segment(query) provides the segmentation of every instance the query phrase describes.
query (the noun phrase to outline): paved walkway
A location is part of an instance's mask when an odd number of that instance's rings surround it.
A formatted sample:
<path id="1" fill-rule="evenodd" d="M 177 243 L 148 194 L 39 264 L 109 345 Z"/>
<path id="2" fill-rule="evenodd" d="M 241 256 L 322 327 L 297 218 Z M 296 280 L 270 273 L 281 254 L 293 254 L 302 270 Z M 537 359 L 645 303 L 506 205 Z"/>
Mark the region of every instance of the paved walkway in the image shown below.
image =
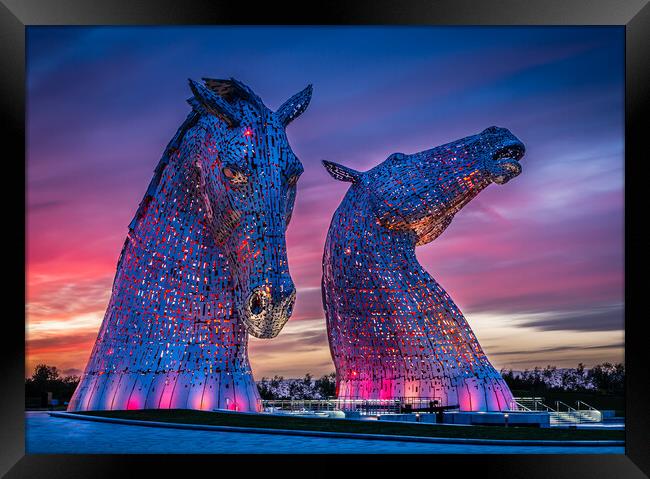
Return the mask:
<path id="1" fill-rule="evenodd" d="M 493 453 L 497 454 L 512 453 L 532 454 L 536 453 L 559 454 L 624 454 L 624 447 L 587 447 L 509 446 L 419 443 L 410 442 L 276 435 L 147 427 L 76 420 L 52 417 L 47 412 L 26 412 L 26 451 L 31 454 L 46 453 L 205 453 L 375 453 Z"/>

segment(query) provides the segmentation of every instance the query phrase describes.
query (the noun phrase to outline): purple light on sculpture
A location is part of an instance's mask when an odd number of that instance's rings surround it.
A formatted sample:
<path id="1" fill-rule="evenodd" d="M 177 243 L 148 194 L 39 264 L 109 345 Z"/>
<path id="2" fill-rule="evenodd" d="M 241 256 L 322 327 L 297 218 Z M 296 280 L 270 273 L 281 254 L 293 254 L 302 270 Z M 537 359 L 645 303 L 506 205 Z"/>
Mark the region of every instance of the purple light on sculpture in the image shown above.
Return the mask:
<path id="1" fill-rule="evenodd" d="M 285 102 L 276 112 L 270 111 L 250 88 L 235 80 L 205 80 L 205 85 L 189 80 L 193 95 L 188 101 L 193 108 L 165 150 L 146 193 L 132 221 L 117 266 L 110 301 L 89 361 L 67 410 L 168 408 L 253 411 L 260 410 L 260 399 L 248 359 L 247 334 L 262 338 L 275 338 L 291 315 L 296 291 L 288 269 L 285 234 L 294 204 L 297 180 L 304 169 L 288 144 L 284 128 L 307 109 L 311 96 L 311 85 Z"/>
<path id="2" fill-rule="evenodd" d="M 447 228 L 458 211 L 491 183 L 504 184 L 520 174 L 524 145 L 506 129 L 491 126 L 479 134 L 412 155 L 396 153 L 377 166 L 364 173 L 330 162 L 324 162 L 326 169 L 335 179 L 353 183 L 335 213 L 328 232 L 323 260 L 323 302 L 325 307 L 330 348 L 337 373 L 337 397 L 345 399 L 404 399 L 413 398 L 437 400 L 443 406 L 458 406 L 461 411 L 497 411 L 511 409 L 513 397 L 507 385 L 489 361 L 463 315 L 447 293 L 420 265 L 415 255 L 415 247 L 433 241 Z"/>

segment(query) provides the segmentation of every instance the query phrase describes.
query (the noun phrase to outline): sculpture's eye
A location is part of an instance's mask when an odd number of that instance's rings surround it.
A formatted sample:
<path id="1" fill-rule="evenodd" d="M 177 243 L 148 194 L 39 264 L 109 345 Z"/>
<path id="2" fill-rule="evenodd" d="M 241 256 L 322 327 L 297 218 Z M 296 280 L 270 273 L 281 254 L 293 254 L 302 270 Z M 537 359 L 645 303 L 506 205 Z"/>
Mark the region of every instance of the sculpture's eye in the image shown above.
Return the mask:
<path id="1" fill-rule="evenodd" d="M 297 174 L 290 176 L 287 183 L 289 187 L 292 187 L 296 185 L 298 181 L 300 175 Z"/>
<path id="2" fill-rule="evenodd" d="M 228 165 L 223 167 L 222 170 L 223 175 L 228 181 L 234 185 L 241 185 L 247 183 L 248 179 L 245 173 L 239 169 L 233 166 Z"/>

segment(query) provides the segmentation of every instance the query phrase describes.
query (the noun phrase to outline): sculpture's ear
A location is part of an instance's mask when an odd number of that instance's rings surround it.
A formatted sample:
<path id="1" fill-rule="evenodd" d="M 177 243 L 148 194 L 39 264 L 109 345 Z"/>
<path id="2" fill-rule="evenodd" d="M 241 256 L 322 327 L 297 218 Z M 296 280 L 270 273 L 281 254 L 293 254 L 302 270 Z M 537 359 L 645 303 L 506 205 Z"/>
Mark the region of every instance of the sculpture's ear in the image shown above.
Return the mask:
<path id="1" fill-rule="evenodd" d="M 361 172 L 352 169 L 330 161 L 322 160 L 322 162 L 325 168 L 332 177 L 337 180 L 342 181 L 354 183 L 358 182 L 361 176 Z"/>
<path id="2" fill-rule="evenodd" d="M 231 127 L 238 126 L 240 122 L 239 116 L 226 100 L 206 87 L 191 79 L 189 80 L 190 87 L 194 95 L 194 99 L 206 110 L 211 113 L 221 117 L 228 122 Z M 193 107 L 197 107 L 190 98 L 190 103 Z"/>
<path id="3" fill-rule="evenodd" d="M 276 112 L 276 115 L 284 126 L 286 126 L 305 111 L 309 104 L 311 99 L 313 89 L 311 83 L 307 87 L 287 100 L 284 104 L 280 106 Z"/>

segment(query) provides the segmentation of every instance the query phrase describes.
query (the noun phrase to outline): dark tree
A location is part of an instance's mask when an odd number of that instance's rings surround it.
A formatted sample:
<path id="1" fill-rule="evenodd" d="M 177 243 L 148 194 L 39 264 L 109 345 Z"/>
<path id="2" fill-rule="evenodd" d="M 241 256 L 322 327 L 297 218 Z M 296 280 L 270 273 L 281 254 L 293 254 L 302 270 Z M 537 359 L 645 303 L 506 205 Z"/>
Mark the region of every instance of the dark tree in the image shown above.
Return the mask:
<path id="1" fill-rule="evenodd" d="M 266 400 L 277 399 L 273 393 L 270 383 L 266 377 L 262 377 L 261 381 L 257 383 L 258 390 L 260 394 L 261 399 Z"/>
<path id="2" fill-rule="evenodd" d="M 625 368 L 622 363 L 614 364 L 607 362 L 596 366 L 589 371 L 588 375 L 596 388 L 604 392 L 622 392 L 624 388 Z"/>
<path id="3" fill-rule="evenodd" d="M 62 377 L 56 367 L 45 365 L 47 364 L 40 364 L 35 367 L 32 377 L 25 379 L 25 391 L 26 399 L 29 399 L 30 404 L 37 406 L 46 406 L 48 393 L 52 393 L 52 399 L 58 400 L 62 404 L 69 401 L 73 394 L 80 380 L 79 376 L 68 376 Z"/>
<path id="4" fill-rule="evenodd" d="M 276 375 L 271 379 L 264 377 L 257 383 L 258 390 L 260 394 L 260 397 L 264 400 L 268 400 L 287 399 L 286 395 L 282 392 L 282 385 L 284 381 L 284 377 Z"/>
<path id="5" fill-rule="evenodd" d="M 35 368 L 33 373 L 31 379 L 35 384 L 46 384 L 51 381 L 56 381 L 60 376 L 58 371 L 56 367 L 45 365 L 47 364 L 38 364 Z"/>
<path id="6" fill-rule="evenodd" d="M 315 388 L 322 398 L 334 397 L 336 393 L 336 373 L 331 373 L 328 375 L 324 375 L 319 379 L 315 381 Z"/>

